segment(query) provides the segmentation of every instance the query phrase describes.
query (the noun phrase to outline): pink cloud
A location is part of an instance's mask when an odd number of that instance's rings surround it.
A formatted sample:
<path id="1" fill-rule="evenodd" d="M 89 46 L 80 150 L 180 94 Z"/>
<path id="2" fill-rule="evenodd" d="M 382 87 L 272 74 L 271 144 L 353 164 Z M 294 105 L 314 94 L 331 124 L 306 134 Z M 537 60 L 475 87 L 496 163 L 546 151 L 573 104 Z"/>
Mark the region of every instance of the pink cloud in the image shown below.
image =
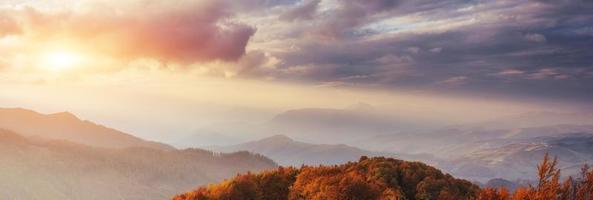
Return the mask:
<path id="1" fill-rule="evenodd" d="M 549 78 L 561 80 L 570 78 L 570 76 L 559 72 L 555 69 L 549 68 L 543 68 L 545 69 L 540 69 L 540 70 L 534 73 L 528 75 L 527 79 L 534 80 L 540 80 L 549 79 Z"/>
<path id="2" fill-rule="evenodd" d="M 7 14 L 0 12 L 0 37 L 7 36 L 5 35 L 17 34 L 21 33 L 21 30 L 15 19 L 10 16 Z"/>
<path id="3" fill-rule="evenodd" d="M 504 76 L 516 76 L 524 74 L 525 72 L 520 70 L 512 69 L 508 69 L 501 71 L 497 73 L 497 75 Z"/>
<path id="4" fill-rule="evenodd" d="M 111 56 L 129 59 L 140 57 L 154 58 L 174 62 L 189 63 L 216 60 L 235 61 L 245 54 L 245 48 L 249 40 L 256 30 L 252 27 L 244 24 L 231 22 L 227 20 L 230 16 L 223 1 L 204 1 L 200 3 L 193 3 L 189 1 L 183 1 L 178 4 L 162 5 L 157 2 L 149 1 L 150 2 L 127 7 L 105 5 L 100 9 L 84 12 L 47 13 L 31 8 L 20 12 L 26 37 L 38 41 L 50 41 L 65 38 L 93 51 L 107 54 Z"/>
<path id="5" fill-rule="evenodd" d="M 451 86 L 457 86 L 466 84 L 469 78 L 465 76 L 455 76 L 439 82 L 439 83 Z"/>

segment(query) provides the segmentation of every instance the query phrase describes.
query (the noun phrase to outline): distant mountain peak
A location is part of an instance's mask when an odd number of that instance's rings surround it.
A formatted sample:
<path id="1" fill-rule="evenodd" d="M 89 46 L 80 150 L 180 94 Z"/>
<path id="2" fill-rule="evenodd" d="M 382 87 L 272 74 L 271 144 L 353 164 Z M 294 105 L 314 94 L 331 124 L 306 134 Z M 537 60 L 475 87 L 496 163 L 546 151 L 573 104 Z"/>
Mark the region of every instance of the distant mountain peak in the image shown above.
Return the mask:
<path id="1" fill-rule="evenodd" d="M 284 142 L 293 142 L 295 141 L 291 138 L 285 135 L 280 134 L 278 135 L 270 136 L 270 137 L 262 139 L 261 141 L 267 141 Z"/>
<path id="2" fill-rule="evenodd" d="M 50 114 L 48 116 L 52 118 L 68 120 L 80 120 L 77 116 L 69 112 L 60 112 L 56 113 Z"/>
<path id="3" fill-rule="evenodd" d="M 13 114 L 14 113 L 31 114 L 40 114 L 36 112 L 35 111 L 23 108 L 17 107 L 13 108 L 0 108 L 0 111 Z"/>
<path id="4" fill-rule="evenodd" d="M 19 134 L 28 137 L 32 136 L 55 140 L 65 140 L 71 142 L 98 147 L 118 148 L 139 147 L 145 147 L 164 150 L 171 150 L 175 148 L 165 144 L 147 141 L 132 135 L 88 121 L 84 121 L 80 119 L 75 115 L 69 112 L 61 112 L 50 114 L 44 114 L 31 110 L 19 108 L 10 108 L 6 109 L 0 108 L 0 129 L 5 129 L 17 132 Z"/>
<path id="5" fill-rule="evenodd" d="M 39 117 L 47 116 L 47 117 L 55 119 L 63 119 L 74 120 L 79 121 L 80 119 L 75 115 L 69 112 L 59 112 L 51 114 L 43 114 L 29 109 L 21 108 L 0 108 L 0 112 L 3 112 L 4 114 L 11 115 L 29 115 L 29 116 L 33 115 Z"/>

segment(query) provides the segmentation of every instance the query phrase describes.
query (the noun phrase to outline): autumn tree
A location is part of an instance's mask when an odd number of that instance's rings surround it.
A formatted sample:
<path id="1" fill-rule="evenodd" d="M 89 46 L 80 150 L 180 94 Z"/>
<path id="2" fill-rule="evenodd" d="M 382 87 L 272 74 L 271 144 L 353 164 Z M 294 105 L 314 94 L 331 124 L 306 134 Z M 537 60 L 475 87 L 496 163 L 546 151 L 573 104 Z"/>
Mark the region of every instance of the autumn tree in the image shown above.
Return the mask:
<path id="1" fill-rule="evenodd" d="M 174 200 L 224 200 L 228 199 L 239 200 L 344 200 L 401 200 L 432 199 L 455 200 L 472 199 L 477 195 L 479 188 L 470 182 L 454 178 L 430 166 L 417 162 L 409 162 L 388 158 L 363 158 L 356 162 L 351 162 L 346 164 L 333 166 L 320 166 L 316 167 L 304 166 L 299 169 L 283 168 L 258 174 L 251 174 L 241 175 L 217 185 L 202 188 L 177 196 Z"/>
<path id="2" fill-rule="evenodd" d="M 537 167 L 538 177 L 537 185 L 530 185 L 527 187 L 521 187 L 516 190 L 513 195 L 509 195 L 507 190 L 501 189 L 486 188 L 482 190 L 478 196 L 478 200 L 593 200 L 593 171 L 586 165 L 582 168 L 580 177 L 576 179 L 570 177 L 562 183 L 560 183 L 560 171 L 557 166 L 557 158 L 550 159 L 550 155 L 546 153 L 542 161 Z"/>
<path id="3" fill-rule="evenodd" d="M 506 200 L 510 199 L 510 195 L 507 189 L 505 188 L 486 188 L 482 190 L 477 199 L 478 200 Z"/>

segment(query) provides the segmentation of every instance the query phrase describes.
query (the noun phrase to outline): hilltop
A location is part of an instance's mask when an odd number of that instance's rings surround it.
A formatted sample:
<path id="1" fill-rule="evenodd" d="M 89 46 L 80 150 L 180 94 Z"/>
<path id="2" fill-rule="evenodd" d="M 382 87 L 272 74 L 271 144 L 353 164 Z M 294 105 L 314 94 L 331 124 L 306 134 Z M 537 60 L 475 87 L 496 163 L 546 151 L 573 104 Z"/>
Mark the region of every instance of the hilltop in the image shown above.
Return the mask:
<path id="1" fill-rule="evenodd" d="M 287 199 L 291 200 L 302 199 L 345 199 L 356 200 L 389 199 L 470 199 L 475 197 L 479 191 L 478 186 L 464 180 L 454 178 L 448 174 L 444 174 L 440 170 L 419 162 L 411 162 L 381 157 L 372 158 L 363 157 L 357 162 L 351 162 L 341 165 L 312 167 L 306 166 L 299 168 L 280 168 L 258 174 L 248 173 L 223 182 L 219 184 L 199 188 L 194 191 L 179 195 L 172 199 L 177 200 L 206 200 L 230 199 L 237 200 L 246 199 L 279 200 Z"/>

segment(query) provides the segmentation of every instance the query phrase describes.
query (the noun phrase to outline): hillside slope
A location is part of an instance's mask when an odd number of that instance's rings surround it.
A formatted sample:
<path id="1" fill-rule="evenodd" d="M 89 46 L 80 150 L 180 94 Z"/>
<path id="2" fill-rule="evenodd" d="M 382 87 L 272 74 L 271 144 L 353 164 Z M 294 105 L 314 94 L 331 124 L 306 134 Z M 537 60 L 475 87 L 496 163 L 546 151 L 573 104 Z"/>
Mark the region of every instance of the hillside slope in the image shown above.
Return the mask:
<path id="1" fill-rule="evenodd" d="M 479 191 L 478 187 L 467 181 L 453 178 L 430 166 L 417 162 L 410 162 L 386 158 L 370 158 L 362 157 L 358 162 L 351 162 L 344 165 L 294 168 L 283 168 L 258 174 L 247 174 L 238 176 L 217 185 L 199 188 L 197 190 L 176 196 L 173 200 L 221 200 L 225 199 L 242 200 L 268 200 L 331 199 L 368 200 L 379 199 L 383 200 L 394 199 L 470 199 L 476 196 Z"/>
<path id="2" fill-rule="evenodd" d="M 558 158 L 558 167 L 563 170 L 562 176 L 572 176 L 580 174 L 581 168 L 584 164 L 593 164 L 593 134 L 589 133 L 576 133 L 559 136 L 551 137 L 540 137 L 529 142 L 521 142 L 509 144 L 504 146 L 477 151 L 454 161 L 455 165 L 450 171 L 457 176 L 477 180 L 484 180 L 493 177 L 498 177 L 510 180 L 514 180 L 518 178 L 534 180 L 536 178 L 532 171 L 539 164 L 538 160 L 532 158 L 540 158 L 547 154 Z"/>
<path id="3" fill-rule="evenodd" d="M 380 156 L 404 158 L 408 160 L 429 160 L 432 158 L 427 155 L 399 155 L 387 153 L 368 151 L 359 148 L 341 144 L 313 144 L 294 140 L 287 136 L 283 135 L 276 135 L 258 140 L 231 146 L 211 148 L 215 151 L 227 152 L 246 151 L 257 153 L 270 158 L 284 166 L 318 165 L 328 165 L 343 164 L 351 161 L 355 161 L 362 156 Z"/>
<path id="4" fill-rule="evenodd" d="M 173 150 L 174 148 L 165 144 L 154 142 L 146 141 L 126 133 L 87 121 L 82 120 L 70 113 L 66 112 L 51 114 L 43 114 L 30 110 L 18 108 L 0 108 L 0 129 L 10 130 L 27 137 L 36 137 L 50 139 L 65 140 L 76 143 L 98 147 L 115 148 L 140 147 L 145 147 L 164 150 Z"/>
<path id="5" fill-rule="evenodd" d="M 143 147 L 116 149 L 99 148 L 62 141 L 35 139 L 27 138 L 11 132 L 0 130 L 0 197 L 18 200 L 77 200 L 81 199 L 90 200 L 116 199 L 139 200 L 155 200 L 166 199 L 181 190 L 188 190 L 196 186 L 216 182 L 246 171 L 256 171 L 273 168 L 277 166 L 274 162 L 262 156 L 252 154 L 245 152 L 226 154 L 220 154 L 198 149 L 176 150 L 160 150 Z"/>

